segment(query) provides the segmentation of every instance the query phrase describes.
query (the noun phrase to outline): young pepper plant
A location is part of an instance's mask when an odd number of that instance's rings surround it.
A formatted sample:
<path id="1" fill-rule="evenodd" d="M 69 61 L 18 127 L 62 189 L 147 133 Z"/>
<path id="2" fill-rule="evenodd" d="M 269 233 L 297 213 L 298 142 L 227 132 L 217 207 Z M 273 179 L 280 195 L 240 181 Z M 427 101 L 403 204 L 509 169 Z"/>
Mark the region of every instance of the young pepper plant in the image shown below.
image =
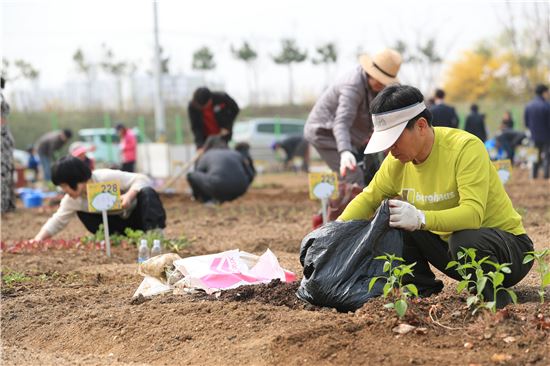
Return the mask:
<path id="1" fill-rule="evenodd" d="M 490 261 L 488 256 L 478 260 L 476 258 L 476 248 L 463 248 L 457 254 L 457 261 L 450 261 L 447 265 L 446 269 L 455 268 L 462 278 L 457 285 L 457 294 L 467 289 L 472 293 L 467 299 L 467 306 L 470 308 L 475 305 L 473 312 L 474 315 L 479 309 L 485 308 L 491 310 L 494 314 L 496 311 L 496 302 L 498 291 L 506 291 L 509 295 L 514 303 L 517 303 L 517 295 L 511 290 L 503 287 L 504 275 L 510 273 L 509 263 L 505 263 L 501 264 Z M 483 292 L 488 282 L 493 286 L 493 301 L 486 302 L 484 297 Z M 492 266 L 495 269 L 486 273 L 482 267 L 483 264 Z M 471 277 L 473 272 L 475 275 L 475 279 Z"/>
<path id="2" fill-rule="evenodd" d="M 404 262 L 404 259 L 391 254 L 385 253 L 384 255 L 375 257 L 378 260 L 385 260 L 382 271 L 388 273 L 388 276 L 378 276 L 371 279 L 368 289 L 369 293 L 378 279 L 386 279 L 386 282 L 383 288 L 383 297 L 386 298 L 391 294 L 394 301 L 384 305 L 387 308 L 394 308 L 400 319 L 404 316 L 408 307 L 408 298 L 412 296 L 418 297 L 418 292 L 417 287 L 413 284 L 409 284 L 403 285 L 402 281 L 405 275 L 409 275 L 413 276 L 413 268 L 417 262 L 410 264 L 404 264 L 404 263 L 394 266 L 394 262 Z"/>
<path id="3" fill-rule="evenodd" d="M 514 304 L 517 304 L 517 296 L 513 290 L 503 287 L 503 283 L 505 276 L 504 274 L 510 274 L 512 270 L 508 267 L 512 264 L 510 263 L 504 263 L 500 264 L 487 260 L 485 263 L 494 267 L 494 270 L 487 273 L 487 276 L 492 284 L 493 288 L 493 301 L 487 302 L 485 306 L 489 309 L 494 313 L 496 313 L 497 295 L 499 291 L 504 291 L 508 293 Z"/>
<path id="4" fill-rule="evenodd" d="M 457 261 L 450 261 L 445 268 L 448 269 L 455 267 L 456 270 L 463 279 L 457 284 L 457 293 L 459 293 L 466 289 L 470 290 L 471 294 L 467 299 L 467 305 L 470 309 L 473 305 L 477 305 L 473 312 L 475 314 L 479 308 L 483 308 L 485 303 L 482 292 L 486 285 L 487 279 L 483 274 L 483 270 L 481 268 L 481 264 L 486 261 L 488 257 L 483 258 L 477 262 L 476 257 L 476 249 L 472 248 L 462 248 L 462 251 L 457 252 Z M 472 270 L 476 275 L 476 279 L 472 278 Z"/>
<path id="5" fill-rule="evenodd" d="M 550 285 L 550 266 L 546 259 L 548 257 L 550 257 L 550 248 L 546 248 L 539 251 L 534 251 L 526 252 L 526 255 L 523 260 L 523 264 L 526 264 L 534 260 L 537 262 L 537 266 L 536 270 L 540 277 L 540 287 L 538 291 L 539 296 L 541 304 L 545 303 L 544 302 L 544 291 L 546 286 Z"/>

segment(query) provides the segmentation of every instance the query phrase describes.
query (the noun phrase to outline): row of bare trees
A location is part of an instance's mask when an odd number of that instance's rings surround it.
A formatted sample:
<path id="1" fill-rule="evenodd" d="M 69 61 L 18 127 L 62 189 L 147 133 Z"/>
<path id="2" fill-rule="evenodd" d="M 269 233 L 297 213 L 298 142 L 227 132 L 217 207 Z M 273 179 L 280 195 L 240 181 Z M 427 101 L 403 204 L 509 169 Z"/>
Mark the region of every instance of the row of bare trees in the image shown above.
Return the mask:
<path id="1" fill-rule="evenodd" d="M 96 62 L 79 47 L 72 56 L 76 71 L 85 79 L 86 106 L 93 108 L 98 104 L 96 93 L 94 89 L 99 73 L 101 72 L 114 80 L 117 99 L 118 110 L 124 110 L 123 84 L 125 80 L 129 80 L 131 94 L 132 106 L 136 106 L 135 85 L 135 76 L 139 67 L 137 61 L 124 60 L 116 55 L 112 48 L 105 44 L 101 44 L 101 58 Z M 273 62 L 278 65 L 286 66 L 288 71 L 288 100 L 291 105 L 294 101 L 294 77 L 293 73 L 294 65 L 307 61 L 308 51 L 300 48 L 294 39 L 282 39 L 279 53 L 270 56 Z M 256 62 L 258 58 L 258 53 L 248 42 L 244 41 L 240 46 L 231 45 L 230 50 L 234 58 L 243 62 L 247 73 L 247 85 L 249 93 L 249 101 L 253 104 L 258 104 L 259 87 L 258 78 L 258 67 Z M 14 80 L 22 78 L 37 82 L 41 73 L 30 64 L 22 60 L 15 60 L 14 65 L 17 70 L 12 70 L 11 64 L 7 59 L 3 59 L 2 74 L 7 80 Z M 193 53 L 191 67 L 202 74 L 203 83 L 206 83 L 206 74 L 215 69 L 217 65 L 212 50 L 206 46 L 202 46 Z M 330 65 L 337 62 L 338 54 L 335 44 L 330 42 L 316 48 L 315 55 L 311 58 L 311 62 L 316 65 L 324 65 L 326 78 L 328 83 Z M 163 75 L 170 75 L 170 57 L 165 55 L 161 47 L 161 71 Z M 152 70 L 146 70 L 146 74 L 152 76 Z"/>
<path id="2" fill-rule="evenodd" d="M 77 71 L 85 77 L 87 93 L 87 102 L 88 106 L 94 106 L 94 97 L 93 86 L 96 79 L 99 67 L 104 73 L 113 77 L 115 81 L 118 107 L 119 111 L 124 109 L 123 86 L 123 79 L 128 78 L 133 85 L 134 77 L 138 69 L 138 63 L 134 61 L 128 61 L 116 57 L 112 49 L 105 44 L 101 44 L 102 56 L 99 62 L 95 63 L 90 60 L 80 48 L 76 50 L 72 57 Z M 167 67 L 168 59 L 162 58 L 163 70 Z M 135 87 L 131 84 L 131 90 L 134 91 Z M 136 104 L 134 99 L 133 105 Z"/>
<path id="3" fill-rule="evenodd" d="M 6 58 L 2 58 L 2 67 L 0 73 L 3 78 L 11 83 L 15 81 L 21 82 L 21 81 L 29 83 L 32 89 L 35 89 L 41 73 L 32 65 L 28 62 L 22 59 L 15 59 L 12 63 Z M 32 96 L 27 93 L 20 95 L 21 104 L 28 106 L 32 104 Z"/>
<path id="4" fill-rule="evenodd" d="M 137 63 L 125 61 L 116 58 L 111 48 L 102 45 L 103 56 L 99 65 L 103 72 L 113 77 L 116 83 L 119 110 L 123 110 L 122 84 L 123 78 L 127 77 L 132 81 L 137 69 Z M 288 71 L 288 100 L 291 105 L 294 100 L 294 88 L 293 65 L 306 61 L 308 54 L 307 50 L 303 50 L 297 45 L 295 40 L 284 38 L 281 42 L 281 49 L 278 54 L 270 56 L 276 64 L 286 66 Z M 248 86 L 250 103 L 257 104 L 258 86 L 258 75 L 256 61 L 258 57 L 258 53 L 248 42 L 244 41 L 238 48 L 232 45 L 230 50 L 235 59 L 242 61 L 246 65 Z M 206 74 L 217 66 L 213 52 L 206 45 L 194 51 L 192 59 L 192 69 L 202 73 L 204 82 Z M 88 99 L 91 104 L 92 98 L 92 85 L 96 72 L 96 66 L 87 59 L 82 50 L 78 49 L 72 57 L 79 72 L 84 75 L 87 81 Z M 327 82 L 329 75 L 329 65 L 337 62 L 338 56 L 335 44 L 330 42 L 316 48 L 316 54 L 311 60 L 314 65 L 324 65 Z M 168 75 L 170 71 L 170 57 L 163 56 L 161 48 L 161 69 L 163 74 Z M 151 71 L 146 72 L 151 75 Z"/>
<path id="5" fill-rule="evenodd" d="M 13 65 L 16 70 L 12 71 L 11 67 L 11 63 L 8 59 L 4 58 L 2 60 L 2 67 L 1 74 L 4 79 L 13 81 L 19 79 L 25 79 L 31 81 L 37 80 L 40 76 L 40 72 L 36 69 L 29 63 L 24 60 L 20 59 L 14 60 Z"/>
<path id="6" fill-rule="evenodd" d="M 288 100 L 289 104 L 293 104 L 294 100 L 294 80 L 293 71 L 294 65 L 301 63 L 307 60 L 308 56 L 308 51 L 299 47 L 294 39 L 283 39 L 281 42 L 281 50 L 275 55 L 270 56 L 273 62 L 287 67 L 288 75 Z M 240 47 L 231 46 L 231 53 L 237 59 L 245 63 L 248 74 L 248 88 L 250 97 L 249 99 L 253 104 L 258 93 L 258 83 L 257 68 L 254 62 L 258 59 L 258 54 L 256 50 L 252 48 L 248 42 L 244 41 Z M 338 58 L 338 53 L 334 43 L 329 42 L 316 48 L 316 54 L 310 59 L 314 65 L 325 65 L 325 73 L 328 81 L 329 70 L 330 64 L 336 63 Z M 214 60 L 214 55 L 208 47 L 204 46 L 197 50 L 193 55 L 192 68 L 196 70 L 201 70 L 205 73 L 215 68 L 216 64 Z"/>

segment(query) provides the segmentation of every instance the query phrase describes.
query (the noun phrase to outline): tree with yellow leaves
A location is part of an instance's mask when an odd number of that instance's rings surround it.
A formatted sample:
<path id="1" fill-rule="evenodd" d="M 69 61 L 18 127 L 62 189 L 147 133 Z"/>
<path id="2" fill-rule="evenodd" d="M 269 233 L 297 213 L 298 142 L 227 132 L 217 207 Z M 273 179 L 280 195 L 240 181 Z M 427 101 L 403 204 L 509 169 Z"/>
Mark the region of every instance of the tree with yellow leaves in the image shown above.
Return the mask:
<path id="1" fill-rule="evenodd" d="M 519 4 L 523 9 L 523 28 L 519 27 L 513 7 L 507 2 L 507 18 L 502 20 L 503 30 L 499 36 L 493 39 L 482 41 L 475 50 L 465 50 L 458 60 L 450 64 L 444 78 L 444 86 L 449 100 L 472 102 L 484 99 L 508 99 L 525 100 L 532 95 L 534 86 L 549 79 L 550 73 L 550 34 L 550 4 Z"/>
<path id="2" fill-rule="evenodd" d="M 446 90 L 449 100 L 454 100 L 472 102 L 489 97 L 499 99 L 515 98 L 521 94 L 521 90 L 518 90 L 519 67 L 510 54 L 506 54 L 494 55 L 490 50 L 480 47 L 476 50 L 472 51 L 470 50 L 463 52 L 462 56 L 455 62 L 451 64 L 445 76 L 444 89 Z"/>

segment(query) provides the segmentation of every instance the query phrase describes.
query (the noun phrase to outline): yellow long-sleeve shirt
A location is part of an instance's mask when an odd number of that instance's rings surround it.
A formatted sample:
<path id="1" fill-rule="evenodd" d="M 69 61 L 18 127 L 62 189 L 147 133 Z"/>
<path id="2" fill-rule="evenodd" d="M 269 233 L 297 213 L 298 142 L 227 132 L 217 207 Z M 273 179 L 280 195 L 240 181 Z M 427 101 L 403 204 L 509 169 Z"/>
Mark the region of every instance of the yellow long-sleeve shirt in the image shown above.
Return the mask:
<path id="1" fill-rule="evenodd" d="M 435 138 L 433 147 L 427 159 L 420 164 L 402 163 L 389 154 L 384 161 L 372 181 L 346 208 L 339 219 L 344 221 L 356 219 L 369 219 L 378 207 L 383 199 L 399 196 L 424 212 L 426 220 L 425 228 L 441 236 L 445 241 L 452 232 L 467 229 L 476 229 L 481 227 L 496 228 L 518 235 L 526 233 L 520 216 L 514 209 L 483 144 L 477 137 L 458 129 L 434 127 Z"/>

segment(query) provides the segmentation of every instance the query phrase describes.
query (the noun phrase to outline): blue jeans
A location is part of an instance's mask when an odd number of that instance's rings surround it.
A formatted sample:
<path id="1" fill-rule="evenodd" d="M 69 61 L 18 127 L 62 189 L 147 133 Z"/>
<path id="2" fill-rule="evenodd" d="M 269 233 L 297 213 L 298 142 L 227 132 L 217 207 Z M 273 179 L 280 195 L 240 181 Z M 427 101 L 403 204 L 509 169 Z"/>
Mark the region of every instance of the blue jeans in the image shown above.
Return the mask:
<path id="1" fill-rule="evenodd" d="M 49 156 L 43 155 L 39 155 L 40 163 L 42 165 L 43 173 L 43 179 L 48 182 L 51 181 L 51 159 Z"/>

